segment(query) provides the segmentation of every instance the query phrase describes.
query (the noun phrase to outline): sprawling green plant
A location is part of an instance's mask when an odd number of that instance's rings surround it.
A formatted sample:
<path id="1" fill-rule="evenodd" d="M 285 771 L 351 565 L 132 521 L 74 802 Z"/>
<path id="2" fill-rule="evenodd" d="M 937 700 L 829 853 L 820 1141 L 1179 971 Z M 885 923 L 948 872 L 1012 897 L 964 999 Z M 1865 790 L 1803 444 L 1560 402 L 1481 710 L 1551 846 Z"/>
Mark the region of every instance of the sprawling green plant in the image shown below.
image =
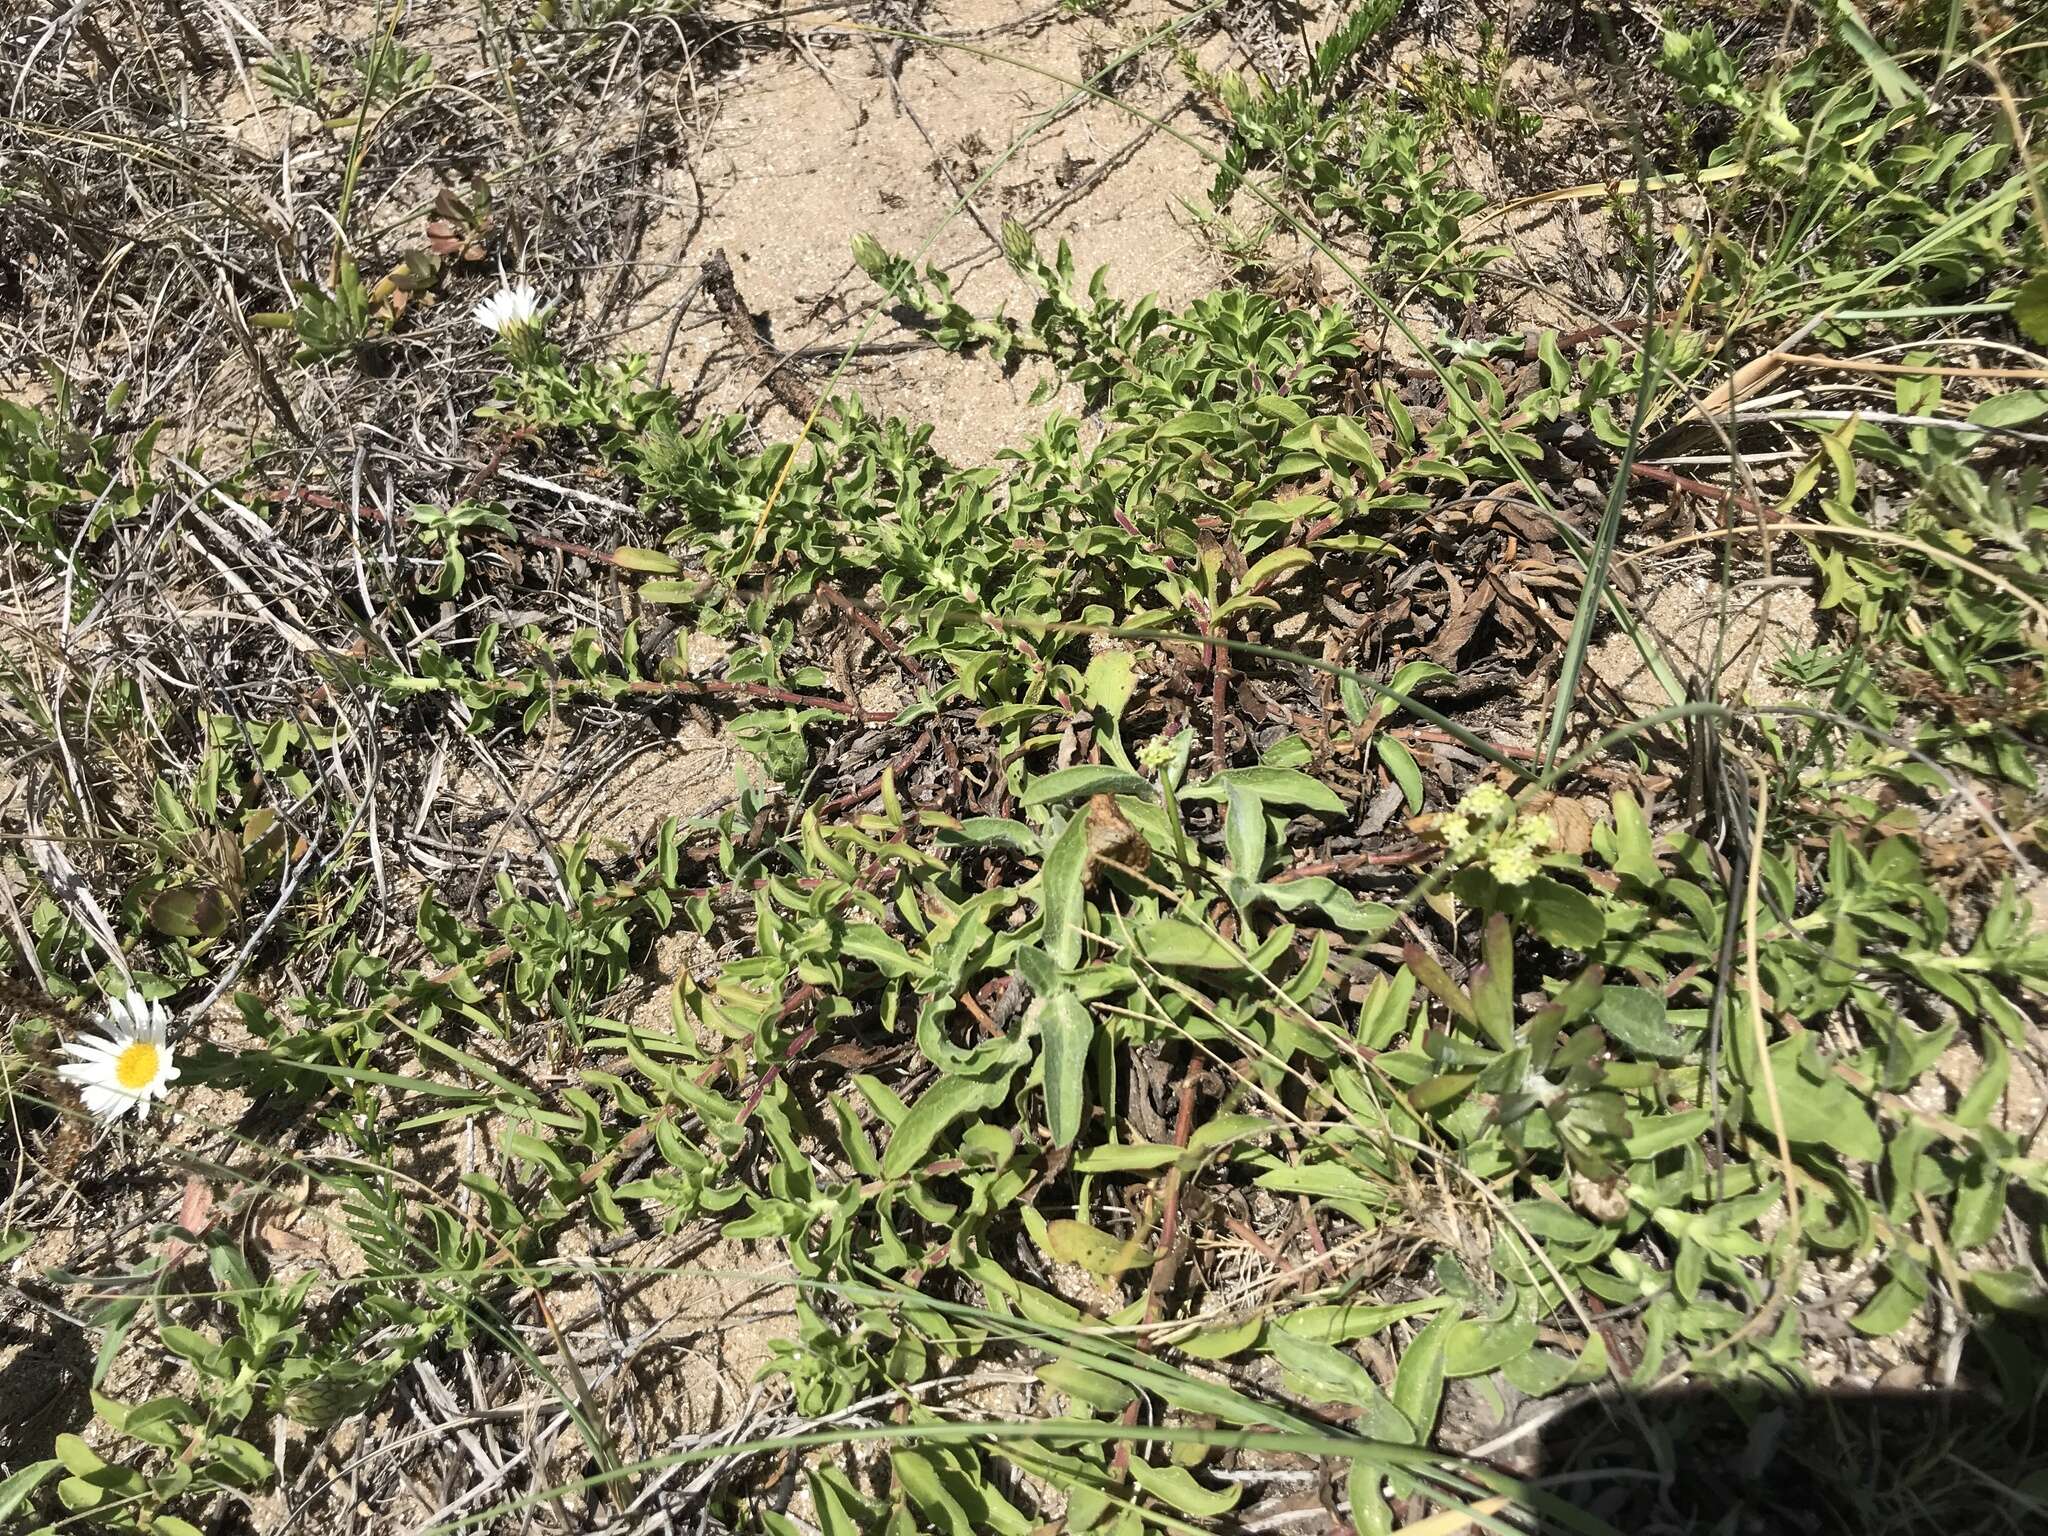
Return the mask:
<path id="1" fill-rule="evenodd" d="M 1411 287 L 1446 300 L 1472 301 L 1483 267 L 1503 253 L 1500 247 L 1465 248 L 1460 222 L 1485 207 L 1484 198 L 1457 183 L 1451 156 L 1431 134 L 1423 118 L 1405 109 L 1397 97 L 1351 88 L 1353 64 L 1394 12 L 1391 4 L 1358 5 L 1314 54 L 1308 72 L 1291 82 L 1249 81 L 1236 73 L 1213 74 L 1184 62 L 1197 86 L 1217 101 L 1231 128 L 1209 201 L 1219 215 L 1230 211 L 1248 180 L 1256 179 L 1267 205 L 1301 213 L 1318 230 L 1365 239 L 1371 279 L 1392 298 Z"/>
<path id="2" fill-rule="evenodd" d="M 184 1536 L 214 1499 L 270 1485 L 274 1437 L 367 1413 L 439 1348 L 502 1349 L 565 1406 L 603 1486 L 631 1475 L 590 1395 L 526 1341 L 526 1301 L 591 1276 L 590 1244 L 705 1225 L 780 1250 L 796 1275 L 795 1324 L 764 1373 L 809 1418 L 888 1404 L 886 1481 L 806 1462 L 812 1524 L 823 1531 L 1228 1529 L 1245 1497 L 1212 1453 L 1258 1445 L 1345 1462 L 1351 1525 L 1390 1532 L 1410 1496 L 1457 1504 L 1492 1490 L 1582 1531 L 1600 1528 L 1543 1491 L 1449 1470 L 1433 1455 L 1450 1381 L 1541 1396 L 1605 1379 L 1801 1380 L 1801 1283 L 1824 1277 L 1858 1335 L 1898 1334 L 1939 1293 L 1986 1332 L 2011 1401 L 2039 1394 L 2043 1167 L 1998 1108 L 2048 990 L 2048 944 L 2009 877 L 2004 828 L 1975 863 L 1949 857 L 1936 811 L 1955 785 L 1999 779 L 2020 824 L 2041 752 L 2042 486 L 2017 452 L 2048 404 L 1940 366 L 1923 321 L 2004 305 L 2029 249 L 2024 176 L 1994 123 L 1952 121 L 1840 6 L 1823 46 L 1765 82 L 1704 31 L 1666 31 L 1662 58 L 1687 107 L 1732 129 L 1708 163 L 1726 234 L 1691 238 L 1697 280 L 1639 331 L 1444 341 L 1422 392 L 1371 355 L 1350 312 L 1228 289 L 1176 309 L 1124 298 L 1007 222 L 1002 254 L 1035 293 L 1028 317 L 975 314 L 943 273 L 858 239 L 855 262 L 942 345 L 1001 366 L 1038 358 L 1079 403 L 988 464 L 950 463 L 930 428 L 834 395 L 790 442 L 648 384 L 644 358 L 583 364 L 539 333 L 508 349 L 477 416 L 496 443 L 609 475 L 590 543 L 534 528 L 483 485 L 379 510 L 395 556 L 358 593 L 411 624 L 411 646 L 311 647 L 307 675 L 361 715 L 205 707 L 178 762 L 123 679 L 83 700 L 7 673 L 13 709 L 81 756 L 78 780 L 127 783 L 112 935 L 92 933 L 42 869 L 4 854 L 28 901 L 0 943 L 69 999 L 118 957 L 151 996 L 251 963 L 229 995 L 251 1044 L 183 1056 L 195 1077 L 303 1108 L 327 1134 L 316 1156 L 242 1150 L 319 1188 L 361 1262 L 345 1276 L 261 1270 L 235 1204 L 203 1233 L 159 1226 L 147 1264 L 98 1297 L 99 1371 L 152 1342 L 181 1364 L 176 1388 L 132 1405 L 98 1397 L 99 1429 L 0 1481 L 0 1515 L 49 1485 L 80 1526 Z M 1644 441 L 1635 402 L 1671 409 L 1795 313 L 1826 346 L 1890 336 L 1885 420 L 1775 412 L 1791 453 L 1764 506 L 1837 628 L 1775 669 L 1802 697 L 1761 711 L 1694 696 L 1556 764 L 1439 713 L 1442 661 L 1317 643 L 1348 582 L 1379 600 L 1439 558 L 1454 515 L 1513 502 L 1564 561 L 1597 562 L 1567 506 L 1516 498 L 1568 473 L 1619 477 Z M 341 751 L 431 722 L 491 745 L 676 702 L 718 707 L 748 763 L 733 803 L 626 851 L 571 842 L 456 891 L 419 880 L 398 938 L 373 926 L 383 868 L 347 862 L 379 831 L 325 791 Z M 1360 5 L 1291 84 L 1202 78 L 1231 118 L 1215 203 L 1260 205 L 1370 246 L 1381 295 L 1471 301 L 1485 261 L 1428 121 L 1358 80 L 1391 6 Z M 50 410 L 0 403 L 0 516 L 23 558 L 81 583 L 156 494 L 148 448 L 79 428 L 62 385 Z M 497 604 L 522 543 L 598 571 L 615 624 Z M 987 1364 L 1030 1368 L 1047 1405 L 1038 1424 L 966 1424 L 922 1389 Z M 349 267 L 287 317 L 309 359 L 357 350 L 377 323 Z M 684 928 L 716 943 L 715 973 L 675 977 L 665 1022 L 617 1006 L 655 937 Z M 465 1119 L 490 1126 L 490 1156 L 444 1188 L 397 1171 L 410 1138 Z M 846 610 L 902 679 L 893 704 L 869 703 L 816 623 Z M 1511 134 L 1494 61 L 1437 101 Z M 10 1085 L 50 1052 L 52 1020 L 34 1015 L 0 1043 Z M 869 728 L 891 752 L 838 797 L 816 787 Z M 556 27 L 598 27 L 646 9 L 611 1 L 539 12 Z M 730 1523 L 793 1534 L 793 1517 L 733 1491 Z M 1307 1246 L 1275 1247 L 1235 1213 L 1286 1213 Z M 906 785 L 939 758 L 959 799 L 918 805 Z M 317 100 L 311 63 L 281 57 L 266 79 Z M 1200 1246 L 1224 1229 L 1244 1245 L 1227 1284 Z M 288 518 L 254 495 L 237 525 L 264 537 Z M 715 674 L 690 666 L 692 632 L 730 647 Z"/>

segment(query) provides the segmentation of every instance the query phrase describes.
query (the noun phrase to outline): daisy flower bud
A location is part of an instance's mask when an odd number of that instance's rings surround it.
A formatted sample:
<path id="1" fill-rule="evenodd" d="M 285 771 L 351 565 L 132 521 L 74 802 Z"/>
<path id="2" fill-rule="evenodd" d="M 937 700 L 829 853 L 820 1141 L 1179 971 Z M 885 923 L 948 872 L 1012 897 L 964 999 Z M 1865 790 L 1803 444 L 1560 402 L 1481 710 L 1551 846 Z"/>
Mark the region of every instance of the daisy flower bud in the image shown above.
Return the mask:
<path id="1" fill-rule="evenodd" d="M 64 1043 L 61 1051 L 72 1060 L 57 1069 L 61 1078 L 77 1086 L 86 1109 L 102 1123 L 110 1123 L 132 1110 L 140 1121 L 153 1097 L 162 1096 L 178 1075 L 167 1039 L 167 1016 L 161 1005 L 145 999 L 138 991 L 112 1001 L 108 1012 L 95 1017 L 103 1033 Z"/>

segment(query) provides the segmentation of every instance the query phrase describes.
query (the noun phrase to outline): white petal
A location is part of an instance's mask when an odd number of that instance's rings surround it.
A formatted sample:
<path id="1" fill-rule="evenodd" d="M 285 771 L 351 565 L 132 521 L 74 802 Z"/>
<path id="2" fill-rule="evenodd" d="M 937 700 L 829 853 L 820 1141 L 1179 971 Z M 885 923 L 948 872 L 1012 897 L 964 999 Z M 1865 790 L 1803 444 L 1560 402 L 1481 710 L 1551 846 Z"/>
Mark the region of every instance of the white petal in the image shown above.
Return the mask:
<path id="1" fill-rule="evenodd" d="M 88 1111 L 96 1118 L 104 1122 L 116 1120 L 127 1110 L 130 1101 L 128 1096 L 103 1086 L 94 1085 L 84 1088 L 81 1097 Z"/>

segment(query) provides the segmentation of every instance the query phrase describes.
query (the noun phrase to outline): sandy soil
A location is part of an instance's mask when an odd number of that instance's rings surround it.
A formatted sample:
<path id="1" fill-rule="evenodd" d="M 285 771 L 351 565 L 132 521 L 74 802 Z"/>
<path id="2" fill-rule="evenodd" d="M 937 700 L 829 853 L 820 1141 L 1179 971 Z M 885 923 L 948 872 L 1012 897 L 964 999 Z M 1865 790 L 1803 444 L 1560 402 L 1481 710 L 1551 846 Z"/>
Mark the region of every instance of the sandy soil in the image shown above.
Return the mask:
<path id="1" fill-rule="evenodd" d="M 1177 12 L 1152 0 L 1118 12 L 1113 28 L 1089 20 L 947 49 L 912 48 L 893 77 L 886 40 L 755 60 L 717 84 L 703 162 L 691 168 L 704 193 L 705 220 L 693 239 L 680 185 L 643 240 L 642 259 L 673 268 L 634 304 L 619 346 L 653 352 L 709 251 L 726 251 L 742 294 L 778 348 L 842 350 L 857 341 L 884 347 L 918 339 L 872 309 L 880 296 L 849 256 L 853 236 L 867 232 L 893 251 L 937 264 L 955 277 L 957 297 L 974 310 L 1028 314 L 1032 294 L 1002 263 L 990 235 L 1009 216 L 1038 229 L 1044 250 L 1067 238 L 1080 275 L 1107 264 L 1112 292 L 1179 305 L 1214 287 L 1218 271 L 1179 200 L 1199 198 L 1209 179 L 1204 164 L 1175 133 L 1213 144 L 1179 81 L 1157 67 L 1121 88 L 1136 109 L 1158 117 L 1159 129 L 1116 107 L 1085 99 L 1045 127 L 1032 127 L 1075 96 L 1069 82 Z M 921 350 L 855 358 L 842 380 L 877 407 L 935 424 L 938 449 L 959 462 L 981 461 L 1033 432 L 1049 406 L 1029 404 L 1038 371 L 1005 377 L 986 361 Z M 926 10 L 925 26 L 948 34 L 977 34 L 1016 19 L 1010 0 L 953 0 Z M 728 349 L 722 330 L 702 319 L 684 328 L 673 371 L 688 378 Z M 755 398 L 759 386 L 738 377 L 712 391 L 707 409 L 734 408 Z M 770 432 L 795 427 L 778 406 L 763 419 Z M 830 376 L 836 354 L 808 365 L 813 380 Z M 954 186 L 970 192 L 971 213 L 955 211 Z"/>

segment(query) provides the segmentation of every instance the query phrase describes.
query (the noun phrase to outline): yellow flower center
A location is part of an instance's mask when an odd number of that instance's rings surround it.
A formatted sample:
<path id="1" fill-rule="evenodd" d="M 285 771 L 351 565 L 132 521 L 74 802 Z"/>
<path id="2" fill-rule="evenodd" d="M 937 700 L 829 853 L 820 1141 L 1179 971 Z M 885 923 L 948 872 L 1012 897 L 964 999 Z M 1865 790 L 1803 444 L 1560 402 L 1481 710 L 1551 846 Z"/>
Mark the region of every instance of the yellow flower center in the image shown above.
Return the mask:
<path id="1" fill-rule="evenodd" d="M 121 1087 L 131 1092 L 139 1092 L 151 1084 L 158 1074 L 159 1060 L 159 1046 L 149 1041 L 135 1041 L 124 1048 L 117 1059 L 115 1066 L 115 1076 Z"/>

